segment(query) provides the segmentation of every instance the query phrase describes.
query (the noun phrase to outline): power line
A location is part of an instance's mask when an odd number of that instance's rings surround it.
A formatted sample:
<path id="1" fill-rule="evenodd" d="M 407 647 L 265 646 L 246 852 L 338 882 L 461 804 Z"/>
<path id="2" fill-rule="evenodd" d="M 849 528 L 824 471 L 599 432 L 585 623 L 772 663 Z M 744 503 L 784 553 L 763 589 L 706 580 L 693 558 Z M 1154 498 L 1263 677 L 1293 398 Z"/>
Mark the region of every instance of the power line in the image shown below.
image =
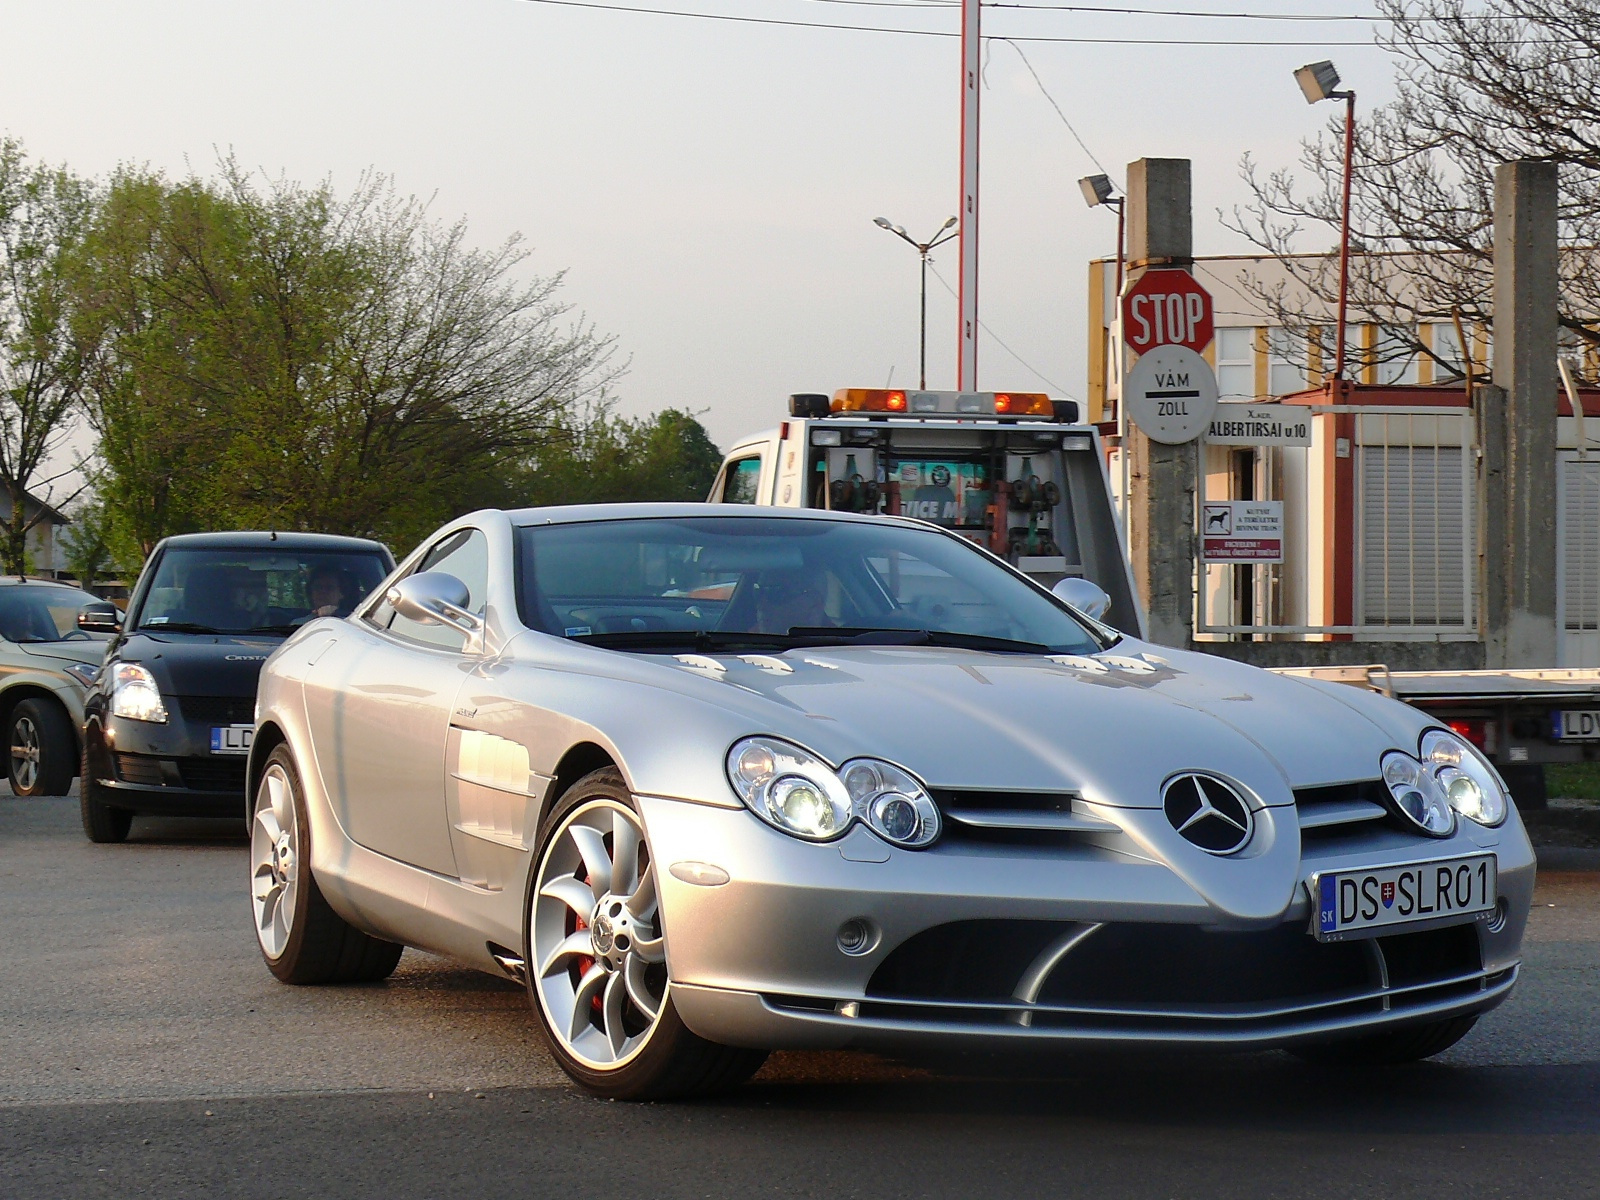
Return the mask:
<path id="1" fill-rule="evenodd" d="M 1168 9 L 1015 2 L 1011 0 L 982 0 L 982 6 L 986 8 L 1085 13 L 1090 14 L 1214 18 L 1237 20 L 1266 20 L 1320 22 L 1393 22 L 1398 19 L 1380 14 L 1315 14 L 1248 12 L 1224 12 Z M 883 0 L 850 0 L 850 2 L 883 2 Z"/>
<path id="2" fill-rule="evenodd" d="M 941 38 L 960 37 L 957 31 L 949 31 L 821 22 L 700 12 L 597 2 L 593 0 L 520 0 L 525 3 L 608 11 L 679 17 L 713 21 Z M 1038 44 L 1128 45 L 1198 47 L 1251 47 L 1312 48 L 1373 47 L 1377 44 L 1370 39 L 1356 40 L 1307 39 L 1303 40 L 1218 38 L 1211 39 L 1047 36 L 1011 36 L 985 35 L 985 39 Z M 1451 40 L 1411 40 L 1407 44 L 1446 47 L 1456 45 Z M 1541 39 L 1513 38 L 1514 44 L 1541 44 Z"/>
<path id="3" fill-rule="evenodd" d="M 981 330 L 985 333 L 1008 354 L 1027 370 L 1045 383 L 1057 393 L 1066 396 L 1071 394 L 1067 390 L 1044 375 L 1015 352 L 980 319 L 978 323 Z M 930 260 L 929 267 L 936 278 L 950 295 L 959 299 L 955 291 Z"/>
<path id="4" fill-rule="evenodd" d="M 1110 174 L 1084 141 L 1046 87 L 1024 52 L 1015 42 L 1008 38 L 994 38 L 990 41 L 1000 41 L 1009 45 L 1017 52 L 1039 89 L 1074 139 L 1087 156 L 1103 174 Z"/>

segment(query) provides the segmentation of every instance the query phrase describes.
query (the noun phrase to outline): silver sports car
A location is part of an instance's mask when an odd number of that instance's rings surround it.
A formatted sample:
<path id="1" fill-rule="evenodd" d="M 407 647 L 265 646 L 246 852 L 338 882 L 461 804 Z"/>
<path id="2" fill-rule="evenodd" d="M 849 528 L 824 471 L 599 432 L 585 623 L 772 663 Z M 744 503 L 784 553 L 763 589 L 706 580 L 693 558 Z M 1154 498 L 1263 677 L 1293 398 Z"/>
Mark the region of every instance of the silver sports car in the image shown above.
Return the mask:
<path id="1" fill-rule="evenodd" d="M 1513 989 L 1535 872 L 1532 849 L 1500 778 L 1472 744 L 1413 709 L 1345 686 L 1293 679 L 1120 636 L 954 533 L 909 520 L 694 504 L 482 511 L 451 523 L 421 547 L 349 618 L 313 621 L 274 653 L 262 673 L 250 766 L 252 890 L 257 937 L 270 970 L 291 984 L 382 979 L 412 945 L 524 981 L 558 1062 L 585 1088 L 613 1097 L 682 1096 L 740 1082 L 775 1048 L 867 1047 L 894 1053 L 1125 1045 L 1287 1049 L 1310 1057 L 1396 1062 L 1447 1048 Z"/>

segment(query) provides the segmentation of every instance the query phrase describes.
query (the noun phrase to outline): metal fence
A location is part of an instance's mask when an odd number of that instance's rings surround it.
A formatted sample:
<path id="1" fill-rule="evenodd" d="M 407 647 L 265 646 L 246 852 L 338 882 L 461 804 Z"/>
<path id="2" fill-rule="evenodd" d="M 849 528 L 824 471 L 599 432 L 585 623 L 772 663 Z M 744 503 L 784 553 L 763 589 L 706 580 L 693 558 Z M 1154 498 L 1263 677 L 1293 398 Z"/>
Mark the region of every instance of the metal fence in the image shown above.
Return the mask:
<path id="1" fill-rule="evenodd" d="M 1469 410 L 1353 405 L 1314 406 L 1313 414 L 1350 415 L 1348 446 L 1339 434 L 1333 457 L 1351 459 L 1352 486 L 1346 504 L 1333 511 L 1313 502 L 1312 493 L 1326 484 L 1326 469 L 1313 469 L 1314 462 L 1329 463 L 1326 439 L 1334 436 L 1335 422 L 1318 422 L 1318 444 L 1302 452 L 1302 470 L 1279 472 L 1283 480 L 1295 479 L 1302 495 L 1284 487 L 1286 514 L 1298 505 L 1301 519 L 1288 521 L 1282 566 L 1199 566 L 1196 634 L 1265 636 L 1288 640 L 1344 635 L 1375 640 L 1458 640 L 1478 636 L 1477 461 L 1474 420 Z M 1352 624 L 1312 622 L 1312 582 L 1326 591 L 1331 567 L 1322 530 L 1330 528 L 1350 543 Z M 1257 600 L 1250 614 L 1216 614 L 1224 620 L 1212 620 L 1207 571 L 1253 571 L 1258 582 L 1250 591 Z M 1600 573 L 1595 578 L 1597 649 L 1600 653 Z M 1197 490 L 1201 500 L 1228 498 L 1207 495 L 1204 478 Z"/>

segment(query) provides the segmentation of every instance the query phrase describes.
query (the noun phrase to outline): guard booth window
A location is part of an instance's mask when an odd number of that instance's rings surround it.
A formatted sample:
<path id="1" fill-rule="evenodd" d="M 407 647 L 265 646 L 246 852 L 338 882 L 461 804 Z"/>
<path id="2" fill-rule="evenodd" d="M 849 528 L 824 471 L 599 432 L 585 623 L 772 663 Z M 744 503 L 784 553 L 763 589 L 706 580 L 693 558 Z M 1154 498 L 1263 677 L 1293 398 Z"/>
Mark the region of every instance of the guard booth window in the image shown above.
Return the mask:
<path id="1" fill-rule="evenodd" d="M 727 467 L 721 499 L 723 503 L 744 504 L 756 504 L 758 500 L 758 487 L 761 464 L 760 456 L 752 456 L 732 462 Z"/>

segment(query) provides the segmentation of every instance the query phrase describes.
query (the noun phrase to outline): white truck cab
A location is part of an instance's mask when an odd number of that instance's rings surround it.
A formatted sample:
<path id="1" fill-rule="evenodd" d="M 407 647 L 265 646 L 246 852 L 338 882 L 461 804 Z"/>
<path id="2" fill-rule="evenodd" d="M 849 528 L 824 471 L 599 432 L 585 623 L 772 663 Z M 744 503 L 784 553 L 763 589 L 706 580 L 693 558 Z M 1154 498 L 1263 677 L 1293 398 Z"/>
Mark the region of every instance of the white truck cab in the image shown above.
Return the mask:
<path id="1" fill-rule="evenodd" d="M 842 389 L 833 396 L 805 392 L 789 397 L 789 417 L 776 428 L 741 439 L 727 454 L 708 498 L 713 502 L 880 513 L 926 519 L 984 546 L 1048 588 L 1073 577 L 1089 579 L 1111 599 L 1103 621 L 1134 636 L 1143 636 L 1143 613 L 1138 604 L 1097 431 L 1081 421 L 1076 401 L 1054 401 L 1040 393 Z"/>

